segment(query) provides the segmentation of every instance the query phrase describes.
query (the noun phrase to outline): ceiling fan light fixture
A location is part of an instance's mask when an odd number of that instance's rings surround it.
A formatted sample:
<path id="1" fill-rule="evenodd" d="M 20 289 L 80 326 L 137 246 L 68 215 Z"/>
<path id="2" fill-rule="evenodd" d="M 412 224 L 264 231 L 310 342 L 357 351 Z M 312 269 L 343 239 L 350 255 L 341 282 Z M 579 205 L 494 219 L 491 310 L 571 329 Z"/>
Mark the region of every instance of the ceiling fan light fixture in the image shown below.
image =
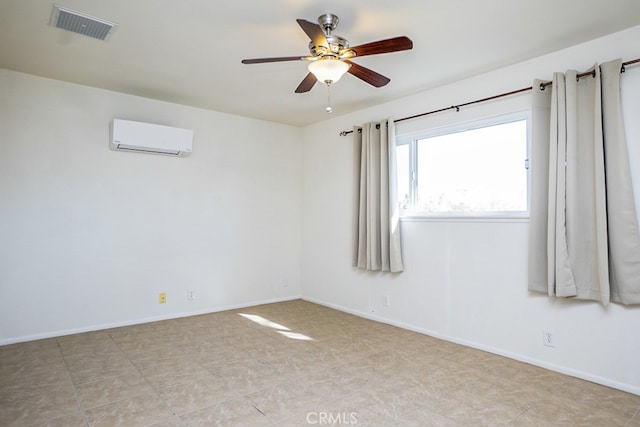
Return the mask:
<path id="1" fill-rule="evenodd" d="M 311 62 L 308 66 L 308 70 L 315 76 L 317 80 L 328 85 L 335 83 L 350 69 L 350 65 L 338 59 L 327 58 L 325 59 L 321 59 Z"/>

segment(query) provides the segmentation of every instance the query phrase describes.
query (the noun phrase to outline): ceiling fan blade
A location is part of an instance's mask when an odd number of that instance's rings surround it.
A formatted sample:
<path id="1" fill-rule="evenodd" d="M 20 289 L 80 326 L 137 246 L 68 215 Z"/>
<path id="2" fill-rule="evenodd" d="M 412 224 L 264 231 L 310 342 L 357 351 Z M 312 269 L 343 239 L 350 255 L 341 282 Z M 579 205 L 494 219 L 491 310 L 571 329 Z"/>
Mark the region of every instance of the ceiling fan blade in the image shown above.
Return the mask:
<path id="1" fill-rule="evenodd" d="M 397 37 L 368 43 L 350 48 L 351 50 L 355 51 L 357 57 L 368 55 L 387 53 L 412 49 L 413 43 L 410 39 L 405 36 Z"/>
<path id="2" fill-rule="evenodd" d="M 384 86 L 390 82 L 390 79 L 372 70 L 347 60 L 343 61 L 350 65 L 348 72 L 358 78 L 376 87 L 380 87 Z"/>
<path id="3" fill-rule="evenodd" d="M 281 57 L 263 58 L 245 59 L 241 61 L 244 64 L 255 64 L 262 63 L 277 62 L 292 61 L 305 60 L 307 57 L 297 56 L 291 56 L 289 57 Z"/>
<path id="4" fill-rule="evenodd" d="M 311 73 L 308 73 L 307 75 L 302 81 L 297 88 L 296 87 L 295 93 L 304 93 L 310 91 L 315 84 L 317 80 L 315 76 Z"/>
<path id="5" fill-rule="evenodd" d="M 329 46 L 325 35 L 321 27 L 317 24 L 301 19 L 296 19 L 297 22 L 303 30 L 313 42 L 315 46 Z"/>

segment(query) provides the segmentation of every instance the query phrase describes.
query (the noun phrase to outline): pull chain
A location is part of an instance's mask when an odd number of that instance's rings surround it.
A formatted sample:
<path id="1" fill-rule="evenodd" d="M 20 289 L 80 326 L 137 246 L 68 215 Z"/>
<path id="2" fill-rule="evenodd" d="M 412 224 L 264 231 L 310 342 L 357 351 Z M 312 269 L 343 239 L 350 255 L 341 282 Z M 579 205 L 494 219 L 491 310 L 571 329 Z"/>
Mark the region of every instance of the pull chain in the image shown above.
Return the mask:
<path id="1" fill-rule="evenodd" d="M 332 113 L 331 100 L 331 94 L 330 87 L 331 87 L 330 83 L 327 83 L 327 106 L 325 110 L 328 114 Z"/>

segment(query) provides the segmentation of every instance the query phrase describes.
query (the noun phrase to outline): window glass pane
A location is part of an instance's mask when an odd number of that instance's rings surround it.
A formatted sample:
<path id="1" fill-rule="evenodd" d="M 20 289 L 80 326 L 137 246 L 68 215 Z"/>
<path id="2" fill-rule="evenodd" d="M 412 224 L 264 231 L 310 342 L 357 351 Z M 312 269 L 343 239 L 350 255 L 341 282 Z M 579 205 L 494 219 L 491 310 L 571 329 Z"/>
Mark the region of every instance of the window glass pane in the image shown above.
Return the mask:
<path id="1" fill-rule="evenodd" d="M 397 146 L 396 151 L 397 171 L 398 183 L 397 181 L 398 199 L 399 205 L 401 210 L 404 211 L 410 208 L 410 178 L 411 174 L 410 159 L 410 148 L 409 144 L 405 144 Z"/>
<path id="2" fill-rule="evenodd" d="M 526 152 L 526 120 L 513 122 L 416 140 L 417 160 L 417 168 L 416 211 L 435 213 L 458 212 L 490 212 L 527 211 L 527 174 L 525 166 Z"/>

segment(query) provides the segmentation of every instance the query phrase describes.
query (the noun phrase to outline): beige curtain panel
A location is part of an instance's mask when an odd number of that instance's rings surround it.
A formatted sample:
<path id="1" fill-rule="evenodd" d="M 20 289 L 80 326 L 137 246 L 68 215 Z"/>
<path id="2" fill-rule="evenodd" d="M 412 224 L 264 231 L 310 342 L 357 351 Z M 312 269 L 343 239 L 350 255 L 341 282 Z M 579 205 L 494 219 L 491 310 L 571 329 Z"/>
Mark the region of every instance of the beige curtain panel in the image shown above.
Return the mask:
<path id="1" fill-rule="evenodd" d="M 532 181 L 529 253 L 529 290 L 547 293 L 551 296 L 600 301 L 605 306 L 611 301 L 626 304 L 640 304 L 640 236 L 634 203 L 630 171 L 620 99 L 620 73 L 622 60 L 615 60 L 593 68 L 593 77 L 578 78 L 575 70 L 554 74 L 551 88 L 542 89 L 540 81 L 536 80 L 533 86 L 531 175 Z"/>
<path id="2" fill-rule="evenodd" d="M 403 271 L 400 236 L 399 211 L 397 200 L 395 141 L 395 126 L 392 120 L 385 120 L 380 123 L 367 123 L 363 125 L 360 132 L 354 128 L 355 172 L 355 189 L 356 204 L 354 208 L 354 267 L 367 270 L 398 272 Z"/>

